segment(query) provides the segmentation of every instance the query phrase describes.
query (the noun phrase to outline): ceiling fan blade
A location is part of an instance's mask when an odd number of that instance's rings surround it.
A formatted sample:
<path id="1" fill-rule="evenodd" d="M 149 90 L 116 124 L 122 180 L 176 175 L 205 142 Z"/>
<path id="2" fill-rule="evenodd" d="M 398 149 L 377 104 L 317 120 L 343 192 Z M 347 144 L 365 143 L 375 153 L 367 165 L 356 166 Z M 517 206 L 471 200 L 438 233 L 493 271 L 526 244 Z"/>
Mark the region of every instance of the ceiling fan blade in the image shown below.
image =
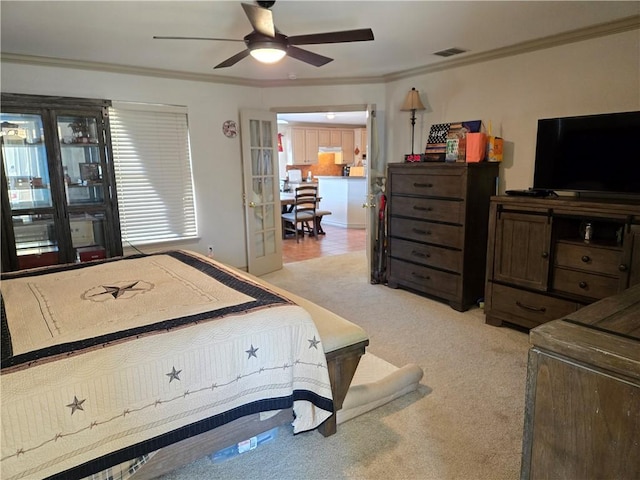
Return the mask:
<path id="1" fill-rule="evenodd" d="M 242 51 L 235 55 L 222 62 L 214 67 L 214 69 L 229 67 L 234 65 L 241 60 L 248 56 L 250 52 L 249 49 L 245 49 L 247 50 Z"/>
<path id="2" fill-rule="evenodd" d="M 244 42 L 244 40 L 240 39 L 213 38 L 209 37 L 194 37 L 172 36 L 153 36 L 153 39 L 159 39 L 163 40 L 167 39 L 172 40 L 196 40 L 219 41 L 240 42 Z"/>
<path id="3" fill-rule="evenodd" d="M 374 40 L 373 30 L 369 29 L 359 29 L 355 30 L 332 32 L 293 36 L 289 36 L 288 39 L 290 45 L 305 45 L 316 44 L 339 43 L 351 42 L 368 41 Z"/>
<path id="4" fill-rule="evenodd" d="M 319 67 L 324 65 L 334 60 L 328 57 L 323 56 L 307 50 L 301 49 L 297 47 L 293 46 L 289 46 L 287 50 L 287 55 L 291 57 L 309 64 Z"/>
<path id="5" fill-rule="evenodd" d="M 241 3 L 242 6 L 254 30 L 263 35 L 271 37 L 275 37 L 275 30 L 272 13 L 270 10 L 253 5 L 244 3 Z"/>

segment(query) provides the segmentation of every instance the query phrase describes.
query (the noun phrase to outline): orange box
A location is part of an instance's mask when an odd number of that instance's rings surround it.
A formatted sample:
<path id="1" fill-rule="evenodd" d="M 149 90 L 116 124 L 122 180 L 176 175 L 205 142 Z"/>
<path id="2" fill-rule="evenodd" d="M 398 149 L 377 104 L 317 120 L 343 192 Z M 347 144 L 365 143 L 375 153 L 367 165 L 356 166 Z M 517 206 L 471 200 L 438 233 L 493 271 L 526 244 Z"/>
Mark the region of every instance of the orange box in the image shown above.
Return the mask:
<path id="1" fill-rule="evenodd" d="M 489 136 L 487 146 L 487 160 L 490 162 L 501 162 L 503 159 L 503 139 L 499 137 Z"/>
<path id="2" fill-rule="evenodd" d="M 466 162 L 471 163 L 484 161 L 487 149 L 487 139 L 486 134 L 482 132 L 472 133 L 471 132 L 466 134 Z"/>

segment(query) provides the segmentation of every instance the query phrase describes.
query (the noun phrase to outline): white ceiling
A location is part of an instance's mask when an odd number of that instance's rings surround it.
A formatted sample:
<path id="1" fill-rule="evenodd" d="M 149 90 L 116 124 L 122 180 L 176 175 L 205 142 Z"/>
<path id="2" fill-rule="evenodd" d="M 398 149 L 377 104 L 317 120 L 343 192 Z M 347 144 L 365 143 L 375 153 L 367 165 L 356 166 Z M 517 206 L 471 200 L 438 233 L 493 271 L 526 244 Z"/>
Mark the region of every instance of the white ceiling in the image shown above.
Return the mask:
<path id="1" fill-rule="evenodd" d="M 471 59 L 505 51 L 515 46 L 541 46 L 541 39 L 556 41 L 568 38 L 565 33 L 588 28 L 579 34 L 634 28 L 640 24 L 640 1 L 539 1 L 296 1 L 278 0 L 272 10 L 277 28 L 287 36 L 364 28 L 373 28 L 375 41 L 325 45 L 311 45 L 302 47 L 335 59 L 319 69 L 289 57 L 275 65 L 262 65 L 249 56 L 230 68 L 213 70 L 213 66 L 244 49 L 243 43 L 215 41 L 153 40 L 153 35 L 198 36 L 241 39 L 252 30 L 239 1 L 1 1 L 1 50 L 5 61 L 30 61 L 126 71 L 199 78 L 230 83 L 268 85 L 275 82 L 300 82 L 335 83 L 337 79 L 383 81 L 421 69 L 443 65 L 450 61 L 434 55 L 436 51 L 456 47 L 469 51 L 453 59 Z"/>
<path id="2" fill-rule="evenodd" d="M 364 126 L 366 125 L 367 111 L 346 111 L 344 112 L 331 112 L 334 116 L 328 116 L 326 112 L 283 113 L 279 113 L 277 116 L 279 124 L 283 121 L 291 124 L 296 123 L 334 124 Z"/>

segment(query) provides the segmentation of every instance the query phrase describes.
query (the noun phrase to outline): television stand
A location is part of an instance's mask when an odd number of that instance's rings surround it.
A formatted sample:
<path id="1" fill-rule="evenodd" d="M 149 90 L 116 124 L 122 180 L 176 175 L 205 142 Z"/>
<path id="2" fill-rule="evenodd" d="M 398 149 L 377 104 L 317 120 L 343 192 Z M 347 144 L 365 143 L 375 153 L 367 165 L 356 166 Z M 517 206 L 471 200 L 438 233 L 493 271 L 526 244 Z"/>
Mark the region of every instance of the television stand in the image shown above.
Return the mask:
<path id="1" fill-rule="evenodd" d="M 490 206 L 485 295 L 486 322 L 497 326 L 504 322 L 530 328 L 572 313 L 584 306 L 606 297 L 616 294 L 635 284 L 640 284 L 640 202 L 568 198 L 541 198 L 522 196 L 497 196 L 491 198 Z"/>
<path id="2" fill-rule="evenodd" d="M 553 190 L 529 188 L 530 189 L 518 190 L 508 190 L 505 192 L 507 195 L 514 196 L 537 197 L 547 197 L 551 196 L 556 197 L 558 196 Z"/>

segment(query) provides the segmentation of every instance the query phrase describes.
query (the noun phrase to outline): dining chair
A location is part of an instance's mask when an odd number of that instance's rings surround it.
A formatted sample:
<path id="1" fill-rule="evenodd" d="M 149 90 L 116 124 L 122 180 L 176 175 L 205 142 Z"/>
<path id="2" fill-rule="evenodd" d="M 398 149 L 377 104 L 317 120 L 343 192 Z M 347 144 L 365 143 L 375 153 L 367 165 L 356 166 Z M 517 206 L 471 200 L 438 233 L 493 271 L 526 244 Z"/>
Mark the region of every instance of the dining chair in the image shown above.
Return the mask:
<path id="1" fill-rule="evenodd" d="M 296 242 L 299 243 L 300 232 L 304 235 L 305 228 L 314 235 L 317 241 L 318 235 L 315 219 L 318 189 L 316 185 L 304 185 L 295 188 L 295 198 L 293 207 L 291 211 L 282 214 L 283 239 L 287 232 L 292 232 L 295 236 Z"/>

